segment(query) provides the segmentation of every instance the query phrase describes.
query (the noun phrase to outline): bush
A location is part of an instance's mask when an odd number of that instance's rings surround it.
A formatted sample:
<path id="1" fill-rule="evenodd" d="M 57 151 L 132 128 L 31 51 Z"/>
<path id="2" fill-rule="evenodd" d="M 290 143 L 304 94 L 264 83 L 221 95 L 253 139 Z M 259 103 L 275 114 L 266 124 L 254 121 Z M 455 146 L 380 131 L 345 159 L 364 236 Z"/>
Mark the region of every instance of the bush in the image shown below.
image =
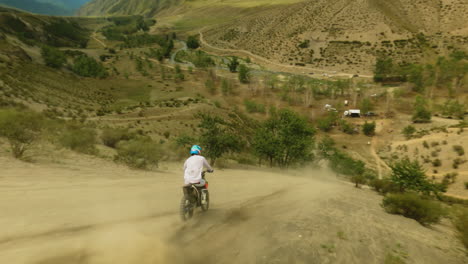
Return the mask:
<path id="1" fill-rule="evenodd" d="M 459 145 L 454 145 L 453 148 L 454 151 L 458 153 L 457 154 L 460 156 L 463 156 L 465 154 L 463 146 Z"/>
<path id="2" fill-rule="evenodd" d="M 153 141 L 149 138 L 141 137 L 142 138 L 137 138 L 127 141 L 121 141 L 117 146 L 117 154 L 114 159 L 119 162 L 123 162 L 130 167 L 140 169 L 149 169 L 154 166 L 157 167 L 159 161 L 161 157 L 161 151 L 159 146 Z"/>
<path id="3" fill-rule="evenodd" d="M 238 78 L 241 83 L 249 83 L 251 77 L 250 70 L 246 65 L 242 64 L 239 67 L 239 69 Z"/>
<path id="4" fill-rule="evenodd" d="M 374 190 L 382 194 L 393 193 L 399 192 L 399 186 L 393 183 L 390 179 L 385 178 L 383 179 L 375 179 L 370 182 L 370 186 L 374 188 Z"/>
<path id="5" fill-rule="evenodd" d="M 420 196 L 414 193 L 403 193 L 399 194 L 390 194 L 385 197 L 382 205 L 388 213 L 395 214 L 399 214 L 417 221 L 421 224 L 426 226 L 434 223 L 438 223 L 442 217 L 446 215 L 446 212 L 442 206 L 437 202 L 421 198 Z"/>
<path id="6" fill-rule="evenodd" d="M 409 125 L 405 127 L 402 131 L 402 132 L 405 136 L 407 140 L 408 139 L 412 138 L 412 137 L 416 131 L 416 128 L 413 126 Z M 426 143 L 427 145 L 427 143 L 425 140 L 423 143 L 423 145 L 425 141 Z"/>
<path id="7" fill-rule="evenodd" d="M 359 175 L 355 175 L 351 177 L 351 182 L 353 182 L 354 183 L 356 188 L 357 188 L 361 187 L 359 186 L 366 183 L 367 182 L 365 176 L 361 174 L 357 174 Z"/>
<path id="8" fill-rule="evenodd" d="M 0 136 L 6 137 L 10 144 L 13 156 L 18 159 L 23 158 L 24 154 L 39 137 L 43 128 L 43 118 L 40 114 L 30 111 L 21 111 L 10 109 L 5 110 L 0 110 Z"/>
<path id="9" fill-rule="evenodd" d="M 92 77 L 103 78 L 107 77 L 108 74 L 106 70 L 102 64 L 97 62 L 94 58 L 89 57 L 85 55 L 83 55 L 78 57 L 74 60 L 74 64 L 72 67 L 73 72 L 77 74 L 78 75 L 85 77 Z"/>
<path id="10" fill-rule="evenodd" d="M 43 58 L 46 65 L 53 68 L 60 68 L 65 64 L 66 60 L 65 53 L 58 49 L 47 46 L 43 46 L 41 50 L 41 54 Z"/>
<path id="11" fill-rule="evenodd" d="M 468 182 L 464 182 L 465 189 L 467 189 L 468 191 Z"/>
<path id="12" fill-rule="evenodd" d="M 436 159 L 432 161 L 432 165 L 435 167 L 439 167 L 443 164 L 442 163 L 440 159 Z"/>
<path id="13" fill-rule="evenodd" d="M 426 100 L 422 97 L 421 96 L 417 96 L 416 98 L 415 107 L 412 119 L 414 123 L 427 123 L 431 121 L 431 113 L 429 109 L 428 111 L 428 104 Z"/>
<path id="14" fill-rule="evenodd" d="M 363 133 L 368 136 L 372 136 L 375 135 L 375 131 L 376 125 L 375 121 L 370 123 L 367 123 L 367 120 L 363 126 Z"/>
<path id="15" fill-rule="evenodd" d="M 197 37 L 196 35 L 194 36 L 189 36 L 186 43 L 187 43 L 187 47 L 191 49 L 196 49 L 201 46 L 200 45 Z"/>
<path id="16" fill-rule="evenodd" d="M 344 133 L 352 135 L 353 134 L 358 133 L 358 131 L 355 126 L 351 124 L 345 120 L 341 120 L 340 123 L 340 127 L 341 129 Z"/>
<path id="17" fill-rule="evenodd" d="M 88 154 L 96 154 L 97 152 L 95 145 L 97 142 L 96 132 L 94 129 L 81 127 L 75 124 L 71 124 L 61 134 L 59 139 L 59 143 L 63 146 L 77 152 Z"/>
<path id="18" fill-rule="evenodd" d="M 423 141 L 423 147 L 429 149 L 427 148 L 431 148 L 430 147 L 427 141 Z"/>
<path id="19" fill-rule="evenodd" d="M 120 141 L 125 140 L 129 140 L 135 137 L 135 135 L 134 134 L 129 132 L 128 129 L 109 128 L 105 128 L 107 129 L 104 129 L 100 139 L 104 142 L 102 143 L 107 146 L 112 148 L 116 148 L 117 145 Z"/>

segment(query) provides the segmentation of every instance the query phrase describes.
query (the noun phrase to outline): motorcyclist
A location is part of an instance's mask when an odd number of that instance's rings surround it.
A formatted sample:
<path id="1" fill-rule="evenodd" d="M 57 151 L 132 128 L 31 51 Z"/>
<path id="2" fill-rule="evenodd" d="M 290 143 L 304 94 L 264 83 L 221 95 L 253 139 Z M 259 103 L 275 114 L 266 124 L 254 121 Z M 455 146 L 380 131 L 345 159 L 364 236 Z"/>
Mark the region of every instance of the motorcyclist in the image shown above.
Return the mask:
<path id="1" fill-rule="evenodd" d="M 184 179 L 185 185 L 193 184 L 204 185 L 206 181 L 202 177 L 202 173 L 204 166 L 209 173 L 214 171 L 205 158 L 201 156 L 201 152 L 202 148 L 196 144 L 191 147 L 190 153 L 191 157 L 186 160 L 184 164 Z"/>

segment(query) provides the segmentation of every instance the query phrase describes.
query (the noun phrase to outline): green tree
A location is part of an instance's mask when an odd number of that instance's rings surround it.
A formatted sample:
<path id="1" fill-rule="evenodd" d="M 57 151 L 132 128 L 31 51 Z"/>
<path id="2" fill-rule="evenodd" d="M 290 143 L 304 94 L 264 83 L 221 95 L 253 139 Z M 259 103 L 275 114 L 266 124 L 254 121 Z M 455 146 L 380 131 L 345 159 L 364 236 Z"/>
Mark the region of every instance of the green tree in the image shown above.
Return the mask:
<path id="1" fill-rule="evenodd" d="M 250 70 L 246 65 L 242 64 L 239 66 L 239 70 L 238 77 L 240 82 L 243 83 L 249 83 L 250 81 L 251 76 L 250 75 Z"/>
<path id="2" fill-rule="evenodd" d="M 201 46 L 200 45 L 200 44 L 198 40 L 197 36 L 189 36 L 187 40 L 187 47 L 191 49 L 196 49 Z"/>
<path id="3" fill-rule="evenodd" d="M 375 135 L 376 122 L 375 121 L 368 123 L 367 120 L 364 124 L 362 129 L 364 134 L 368 136 L 372 136 Z"/>
<path id="4" fill-rule="evenodd" d="M 206 155 L 210 160 L 213 166 L 217 159 L 221 157 L 226 153 L 231 152 L 237 152 L 241 150 L 243 146 L 243 142 L 239 138 L 239 136 L 235 133 L 227 122 L 221 118 L 208 114 L 201 113 L 197 115 L 201 120 L 199 126 L 202 130 L 202 133 L 200 137 L 200 142 L 206 151 Z"/>
<path id="5" fill-rule="evenodd" d="M 85 55 L 84 55 L 77 57 L 74 62 L 72 69 L 76 74 L 85 77 L 92 77 L 103 78 L 107 77 L 108 74 L 105 68 L 102 64 L 97 62 L 94 58 L 89 57 Z"/>
<path id="6" fill-rule="evenodd" d="M 378 58 L 376 62 L 374 73 L 374 81 L 379 82 L 384 81 L 385 79 L 393 74 L 394 70 L 393 60 L 390 58 Z"/>
<path id="7" fill-rule="evenodd" d="M 312 150 L 314 143 L 314 137 L 315 132 L 305 119 L 301 117 L 296 113 L 290 110 L 285 109 L 280 111 L 262 124 L 260 128 L 256 131 L 253 144 L 255 152 L 261 159 L 266 159 L 270 162 L 270 166 L 277 165 L 284 168 L 298 162 L 309 160 L 312 158 Z"/>
<path id="8" fill-rule="evenodd" d="M 411 162 L 407 157 L 390 165 L 391 169 L 392 169 L 391 180 L 394 184 L 398 185 L 401 192 L 409 191 L 413 191 L 420 192 L 425 194 L 429 194 L 432 192 L 437 192 L 436 186 L 429 181 L 426 176 L 425 171 L 423 167 L 417 160 Z"/>
<path id="9" fill-rule="evenodd" d="M 61 68 L 66 62 L 66 60 L 65 53 L 61 51 L 58 49 L 48 46 L 44 45 L 41 49 L 41 54 L 43 58 L 46 65 L 53 68 Z"/>
<path id="10" fill-rule="evenodd" d="M 228 63 L 227 65 L 231 73 L 232 72 L 237 72 L 237 67 L 238 69 L 239 63 L 238 58 L 234 56 Z"/>
<path id="11" fill-rule="evenodd" d="M 24 157 L 24 154 L 36 140 L 40 137 L 43 126 L 43 117 L 39 114 L 29 111 L 21 111 L 9 109 L 4 110 L 0 110 L 0 136 L 7 138 L 11 148 L 13 156 L 19 159 Z"/>
<path id="12" fill-rule="evenodd" d="M 414 123 L 426 123 L 431 121 L 431 113 L 428 108 L 427 103 L 427 102 L 423 97 L 419 96 L 416 97 L 416 98 L 414 111 L 412 119 Z"/>

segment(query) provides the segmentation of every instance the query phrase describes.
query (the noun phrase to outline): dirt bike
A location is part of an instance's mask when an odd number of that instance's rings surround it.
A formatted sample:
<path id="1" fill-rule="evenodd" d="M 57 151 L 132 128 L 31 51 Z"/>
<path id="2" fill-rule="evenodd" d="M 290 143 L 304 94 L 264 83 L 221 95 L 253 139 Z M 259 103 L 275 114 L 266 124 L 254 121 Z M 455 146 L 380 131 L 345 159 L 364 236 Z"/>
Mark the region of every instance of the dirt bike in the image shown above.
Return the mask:
<path id="1" fill-rule="evenodd" d="M 205 182 L 201 184 L 193 184 L 187 185 L 183 187 L 183 192 L 184 196 L 182 198 L 180 205 L 180 213 L 182 221 L 186 221 L 191 218 L 192 218 L 194 211 L 197 207 L 201 207 L 202 211 L 207 211 L 209 208 L 209 202 L 208 181 L 205 180 L 206 171 L 202 171 L 202 178 Z"/>

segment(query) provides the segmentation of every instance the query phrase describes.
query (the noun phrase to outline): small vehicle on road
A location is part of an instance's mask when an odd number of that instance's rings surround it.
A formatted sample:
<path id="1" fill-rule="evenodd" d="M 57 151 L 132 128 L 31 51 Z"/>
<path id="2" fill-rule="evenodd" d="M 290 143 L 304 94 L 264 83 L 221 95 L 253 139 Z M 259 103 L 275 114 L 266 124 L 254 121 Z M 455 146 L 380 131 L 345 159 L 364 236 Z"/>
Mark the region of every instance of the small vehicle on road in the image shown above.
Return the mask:
<path id="1" fill-rule="evenodd" d="M 201 207 L 201 211 L 207 211 L 209 208 L 210 201 L 208 189 L 208 182 L 205 178 L 206 171 L 202 171 L 202 179 L 205 180 L 201 183 L 196 183 L 183 186 L 183 196 L 181 200 L 180 207 L 180 215 L 182 220 L 186 221 L 192 218 L 195 210 L 197 207 Z"/>

